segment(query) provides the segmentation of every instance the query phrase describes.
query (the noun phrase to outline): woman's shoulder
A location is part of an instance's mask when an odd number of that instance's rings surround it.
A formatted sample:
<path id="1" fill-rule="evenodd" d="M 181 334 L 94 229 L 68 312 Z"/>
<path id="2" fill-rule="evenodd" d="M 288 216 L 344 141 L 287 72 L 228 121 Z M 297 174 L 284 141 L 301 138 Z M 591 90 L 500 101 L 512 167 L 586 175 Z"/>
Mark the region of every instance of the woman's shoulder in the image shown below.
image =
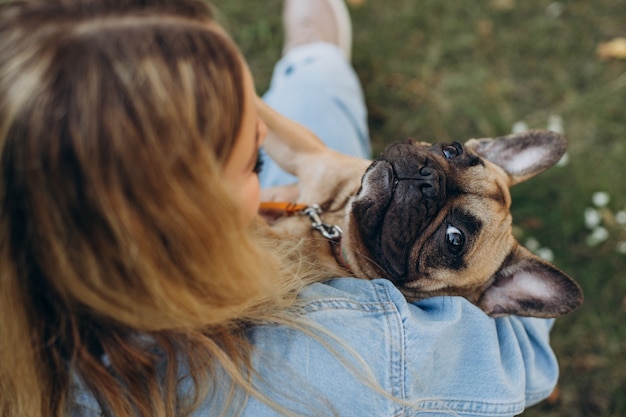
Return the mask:
<path id="1" fill-rule="evenodd" d="M 324 404 L 315 404 L 316 398 L 323 398 L 330 412 L 317 415 L 399 415 L 407 404 L 427 398 L 443 399 L 445 409 L 450 393 L 444 389 L 433 393 L 427 388 L 439 377 L 434 374 L 435 368 L 445 367 L 445 356 L 437 353 L 449 345 L 451 352 L 458 356 L 458 351 L 467 348 L 459 344 L 451 346 L 452 341 L 442 341 L 444 337 L 455 337 L 456 330 L 452 329 L 461 319 L 462 311 L 469 303 L 464 300 L 450 297 L 425 300 L 415 303 L 408 302 L 389 280 L 381 279 L 367 280 L 351 278 L 339 278 L 311 285 L 301 293 L 295 323 L 283 326 L 262 326 L 252 329 L 250 339 L 255 348 L 254 367 L 260 377 L 258 387 L 261 392 L 291 409 L 299 410 L 307 406 L 307 402 L 297 403 L 301 398 L 289 390 L 310 391 L 306 396 L 309 405 L 322 409 Z M 263 404 L 252 401 L 244 415 L 273 415 Z M 456 378 L 449 374 L 443 383 Z M 467 382 L 466 374 L 458 376 Z"/>

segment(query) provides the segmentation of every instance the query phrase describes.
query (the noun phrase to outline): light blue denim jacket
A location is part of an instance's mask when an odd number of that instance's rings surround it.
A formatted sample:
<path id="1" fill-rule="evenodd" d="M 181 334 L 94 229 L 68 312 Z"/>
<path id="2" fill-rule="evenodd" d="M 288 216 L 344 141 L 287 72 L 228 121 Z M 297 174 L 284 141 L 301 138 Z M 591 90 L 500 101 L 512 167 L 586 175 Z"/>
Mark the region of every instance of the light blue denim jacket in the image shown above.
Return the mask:
<path id="1" fill-rule="evenodd" d="M 379 279 L 370 281 L 350 278 L 339 278 L 326 283 L 314 284 L 301 294 L 304 302 L 301 312 L 315 336 L 288 327 L 262 326 L 252 329 L 249 336 L 255 348 L 253 363 L 256 371 L 255 384 L 258 390 L 277 404 L 299 415 L 314 416 L 490 416 L 513 416 L 549 395 L 558 380 L 558 365 L 549 344 L 549 333 L 553 320 L 513 317 L 493 319 L 461 297 L 438 297 L 409 304 L 389 280 Z M 98 416 L 100 411 L 92 396 L 83 390 L 77 393 L 75 416 Z M 279 416 L 280 412 L 253 398 L 248 398 L 242 417 Z M 219 415 L 227 396 L 223 393 L 205 401 L 193 416 Z M 244 404 L 243 396 L 235 396 L 235 404 Z"/>
<path id="2" fill-rule="evenodd" d="M 342 278 L 309 287 L 302 296 L 306 301 L 303 308 L 306 318 L 338 338 L 323 337 L 332 348 L 326 347 L 318 340 L 299 331 L 276 327 L 260 327 L 252 331 L 251 338 L 257 351 L 255 365 L 260 376 L 257 381 L 262 392 L 287 407 L 312 416 L 332 415 L 345 416 L 509 416 L 521 413 L 524 408 L 546 398 L 555 386 L 558 375 L 558 365 L 549 344 L 549 333 L 553 320 L 514 317 L 493 319 L 461 297 L 437 297 L 410 304 L 388 280 L 381 279 L 370 281 L 348 278 Z M 243 416 L 276 416 L 277 412 L 252 399 Z M 373 379 L 379 388 L 396 399 L 388 398 L 366 385 Z"/>

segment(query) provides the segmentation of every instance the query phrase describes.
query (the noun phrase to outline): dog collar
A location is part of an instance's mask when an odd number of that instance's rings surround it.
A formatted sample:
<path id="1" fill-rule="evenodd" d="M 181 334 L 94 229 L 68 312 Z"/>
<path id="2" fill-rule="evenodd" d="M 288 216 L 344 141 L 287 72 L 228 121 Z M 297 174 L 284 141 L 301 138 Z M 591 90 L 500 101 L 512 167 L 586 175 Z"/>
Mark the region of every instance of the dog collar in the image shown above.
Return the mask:
<path id="1" fill-rule="evenodd" d="M 334 241 L 330 241 L 331 249 L 336 261 L 339 266 L 347 271 L 352 274 L 351 268 L 350 267 L 346 260 L 344 249 L 342 243 L 340 239 Z"/>

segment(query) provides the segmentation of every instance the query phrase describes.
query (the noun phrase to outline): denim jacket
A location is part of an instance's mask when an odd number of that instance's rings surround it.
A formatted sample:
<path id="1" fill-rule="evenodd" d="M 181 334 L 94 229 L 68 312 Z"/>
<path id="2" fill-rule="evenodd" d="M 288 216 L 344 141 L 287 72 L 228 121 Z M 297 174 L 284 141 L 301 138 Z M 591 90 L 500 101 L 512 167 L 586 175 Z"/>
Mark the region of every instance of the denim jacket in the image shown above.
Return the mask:
<path id="1" fill-rule="evenodd" d="M 278 326 L 260 326 L 250 331 L 250 338 L 255 348 L 253 362 L 255 370 L 254 379 L 256 389 L 275 404 L 298 415 L 317 416 L 490 416 L 513 416 L 549 395 L 557 382 L 558 370 L 556 359 L 549 345 L 549 333 L 553 320 L 514 317 L 492 319 L 461 297 L 437 297 L 409 304 L 389 281 L 381 279 L 371 281 L 341 277 L 330 282 L 312 285 L 304 291 L 302 313 L 307 323 L 304 331 Z M 243 416 L 257 417 L 282 415 L 279 411 L 252 397 L 245 399 L 235 396 L 235 402 L 244 405 Z M 83 390 L 75 396 L 77 407 L 72 415 L 99 415 L 93 397 Z M 192 416 L 219 415 L 224 396 L 214 396 L 202 404 Z"/>

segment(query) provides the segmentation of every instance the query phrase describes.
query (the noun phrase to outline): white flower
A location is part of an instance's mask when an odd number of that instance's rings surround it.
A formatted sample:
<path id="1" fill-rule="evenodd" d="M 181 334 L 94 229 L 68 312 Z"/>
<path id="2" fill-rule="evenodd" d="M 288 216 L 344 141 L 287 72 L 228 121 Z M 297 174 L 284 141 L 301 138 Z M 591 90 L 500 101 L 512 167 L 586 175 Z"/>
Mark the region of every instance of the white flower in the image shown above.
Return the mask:
<path id="1" fill-rule="evenodd" d="M 618 224 L 625 226 L 626 224 L 626 211 L 622 210 L 620 211 L 618 211 L 615 215 L 615 219 Z"/>
<path id="2" fill-rule="evenodd" d="M 544 247 L 537 250 L 536 254 L 541 258 L 548 262 L 553 262 L 554 260 L 554 253 L 550 248 Z"/>
<path id="3" fill-rule="evenodd" d="M 512 127 L 512 133 L 517 134 L 517 133 L 521 133 L 526 131 L 529 130 L 528 125 L 523 121 L 518 121 L 514 123 Z"/>
<path id="4" fill-rule="evenodd" d="M 618 242 L 616 247 L 616 251 L 621 254 L 625 254 L 626 256 L 626 241 L 622 241 Z"/>
<path id="5" fill-rule="evenodd" d="M 600 191 L 596 192 L 592 195 L 592 200 L 593 204 L 597 207 L 603 207 L 607 206 L 610 201 L 610 196 L 607 192 Z"/>
<path id="6" fill-rule="evenodd" d="M 607 229 L 603 227 L 599 226 L 594 229 L 591 234 L 587 236 L 586 242 L 588 246 L 595 246 L 603 242 L 609 237 L 609 233 Z"/>
<path id="7" fill-rule="evenodd" d="M 584 215 L 585 225 L 588 229 L 592 229 L 600 225 L 602 219 L 599 211 L 594 208 L 589 207 L 585 209 Z"/>
<path id="8" fill-rule="evenodd" d="M 561 134 L 565 133 L 564 132 L 563 121 L 560 115 L 550 115 L 548 119 L 548 124 L 547 129 L 554 132 Z"/>
<path id="9" fill-rule="evenodd" d="M 538 250 L 540 246 L 540 244 L 538 240 L 532 237 L 529 237 L 525 242 L 525 247 L 532 252 L 534 252 Z"/>
<path id="10" fill-rule="evenodd" d="M 547 15 L 550 17 L 555 19 L 561 16 L 564 10 L 564 5 L 560 2 L 552 2 L 547 6 L 546 11 Z"/>

